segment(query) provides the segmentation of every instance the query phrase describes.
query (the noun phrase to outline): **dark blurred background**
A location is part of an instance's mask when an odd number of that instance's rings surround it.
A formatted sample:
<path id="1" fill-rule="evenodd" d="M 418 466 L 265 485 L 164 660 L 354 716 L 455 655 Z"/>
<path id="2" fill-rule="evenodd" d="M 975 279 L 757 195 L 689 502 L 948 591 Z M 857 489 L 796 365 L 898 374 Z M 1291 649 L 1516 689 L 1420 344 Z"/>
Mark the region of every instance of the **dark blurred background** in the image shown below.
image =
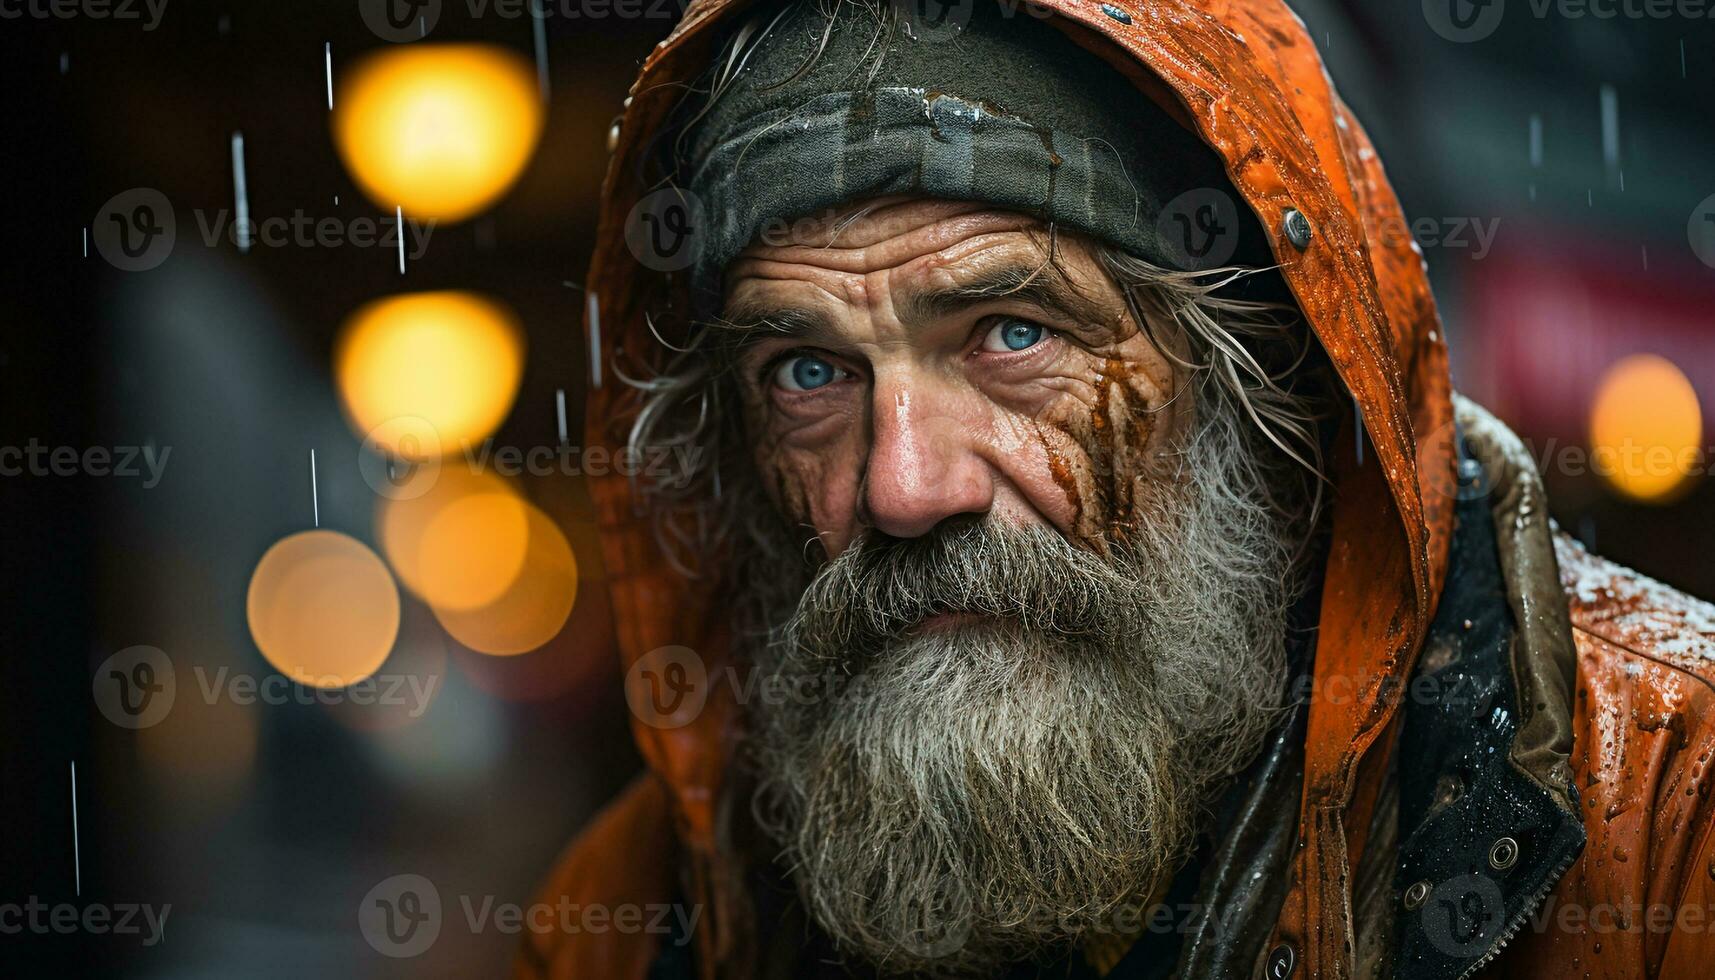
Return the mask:
<path id="1" fill-rule="evenodd" d="M 258 647 L 247 596 L 264 553 L 319 523 L 398 563 L 380 531 L 373 454 L 342 405 L 335 345 L 353 312 L 379 298 L 439 289 L 477 292 L 508 308 L 523 332 L 522 373 L 515 390 L 475 392 L 504 409 L 496 446 L 558 446 L 558 392 L 576 434 L 588 367 L 582 292 L 610 126 L 641 57 L 672 28 L 677 2 L 546 4 L 543 64 L 528 6 L 447 0 L 421 40 L 395 44 L 370 27 L 357 0 L 277 3 L 168 0 L 157 18 L 137 0 L 130 20 L 44 1 L 0 4 L 6 86 L 7 294 L 0 334 L 0 446 L 171 448 L 157 480 L 93 473 L 2 476 L 6 613 L 0 620 L 1 903 L 172 906 L 162 942 L 76 929 L 0 934 L 0 974 L 157 977 L 490 976 L 504 972 L 517 935 L 467 927 L 459 902 L 526 903 L 560 847 L 639 764 L 626 727 L 588 499 L 577 476 L 523 475 L 508 488 L 550 521 L 577 560 L 576 603 L 529 652 L 496 656 L 479 635 L 448 628 L 414 589 L 402 589 L 397 641 L 379 675 L 400 683 L 406 704 L 280 703 L 204 693 L 210 685 L 277 675 Z M 1674 16 L 1597 16 L 1537 5 L 1297 0 L 1341 90 L 1377 141 L 1434 277 L 1460 388 L 1511 422 L 1542 460 L 1558 522 L 1601 552 L 1693 593 L 1715 596 L 1715 483 L 1701 472 L 1592 471 L 1588 450 L 1616 439 L 1705 447 L 1715 392 L 1715 19 Z M 245 201 L 252 216 L 390 222 L 392 209 L 367 197 L 337 150 L 327 95 L 367 53 L 474 40 L 506 48 L 549 91 L 539 139 L 510 189 L 469 218 L 441 222 L 402 272 L 390 246 L 206 242 L 200 225 L 236 208 L 234 134 L 243 134 Z M 449 919 L 428 955 L 395 960 L 366 940 L 356 909 L 377 884 L 407 872 L 433 881 Z M 110 657 L 140 645 L 170 657 L 179 692 L 170 715 L 136 730 L 111 721 L 98 690 Z M 115 197 L 138 188 L 159 192 L 176 218 L 176 246 L 156 267 L 127 272 L 93 241 Z M 1481 15 L 1463 30 L 1448 15 L 1464 9 Z"/>

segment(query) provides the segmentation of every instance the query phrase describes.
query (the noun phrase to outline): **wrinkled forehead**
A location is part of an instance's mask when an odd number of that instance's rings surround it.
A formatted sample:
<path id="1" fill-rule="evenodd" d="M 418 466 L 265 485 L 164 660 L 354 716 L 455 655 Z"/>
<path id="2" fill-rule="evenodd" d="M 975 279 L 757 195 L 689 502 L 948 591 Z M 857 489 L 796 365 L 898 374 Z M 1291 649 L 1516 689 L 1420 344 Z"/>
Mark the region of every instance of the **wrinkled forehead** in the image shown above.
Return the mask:
<path id="1" fill-rule="evenodd" d="M 819 320 L 828 307 L 844 306 L 862 309 L 884 306 L 903 323 L 928 323 L 990 300 L 1003 299 L 1085 325 L 1124 328 L 1124 296 L 1104 271 L 1088 238 L 1074 233 L 1054 234 L 1038 218 L 970 202 L 890 197 L 832 209 L 832 214 L 783 223 L 778 233 L 765 232 L 727 266 L 721 320 L 733 327 L 765 326 L 800 335 L 820 333 L 805 322 Z"/>

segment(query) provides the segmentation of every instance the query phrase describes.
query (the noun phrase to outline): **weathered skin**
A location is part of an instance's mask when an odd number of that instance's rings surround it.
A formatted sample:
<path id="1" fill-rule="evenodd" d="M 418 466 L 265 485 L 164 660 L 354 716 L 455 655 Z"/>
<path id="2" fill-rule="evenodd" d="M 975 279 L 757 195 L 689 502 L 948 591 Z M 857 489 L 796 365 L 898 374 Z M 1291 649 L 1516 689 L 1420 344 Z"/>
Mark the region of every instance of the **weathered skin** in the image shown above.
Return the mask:
<path id="1" fill-rule="evenodd" d="M 1174 398 L 1188 373 L 1157 348 L 1133 320 L 1123 296 L 1082 241 L 1060 234 L 1053 264 L 1046 262 L 1047 231 L 1032 219 L 961 202 L 897 201 L 882 203 L 856 221 L 819 221 L 750 248 L 729 268 L 726 319 L 749 323 L 787 310 L 814 316 L 811 332 L 760 331 L 737 361 L 755 462 L 782 513 L 820 537 L 828 556 L 839 554 L 866 525 L 897 537 L 917 537 L 954 514 L 986 514 L 1023 524 L 1051 524 L 1069 537 L 1098 547 L 1125 520 L 1138 486 L 1151 479 L 1171 479 L 1175 468 L 1161 464 L 1186 429 L 1192 398 Z M 1076 296 L 1063 310 L 1022 295 L 958 296 L 980 282 L 1033 276 Z M 838 368 L 837 380 L 809 390 L 794 390 L 778 376 L 807 355 Z M 1040 343 L 1014 352 L 998 341 L 995 329 L 1013 318 L 1048 328 Z"/>

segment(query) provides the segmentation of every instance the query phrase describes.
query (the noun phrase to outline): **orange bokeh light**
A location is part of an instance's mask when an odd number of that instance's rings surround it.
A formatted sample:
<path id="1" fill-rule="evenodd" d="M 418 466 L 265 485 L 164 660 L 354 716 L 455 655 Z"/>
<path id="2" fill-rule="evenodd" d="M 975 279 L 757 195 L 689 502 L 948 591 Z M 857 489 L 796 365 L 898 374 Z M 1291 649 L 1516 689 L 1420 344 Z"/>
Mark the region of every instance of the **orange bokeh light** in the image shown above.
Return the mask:
<path id="1" fill-rule="evenodd" d="M 1619 492 L 1638 501 L 1665 502 L 1674 498 L 1701 466 L 1702 412 L 1698 397 L 1686 375 L 1670 361 L 1654 354 L 1637 354 L 1622 359 L 1610 367 L 1600 383 L 1591 408 L 1590 435 L 1594 468 Z"/>
<path id="2" fill-rule="evenodd" d="M 256 646 L 274 668 L 295 681 L 319 688 L 340 688 L 372 675 L 389 656 L 400 622 L 400 598 L 392 576 L 375 552 L 351 537 L 331 530 L 308 530 L 281 539 L 264 554 L 254 570 L 247 595 L 247 620 Z"/>
<path id="3" fill-rule="evenodd" d="M 449 656 L 472 686 L 500 699 L 518 702 L 547 701 L 572 696 L 567 708 L 576 714 L 590 709 L 605 688 L 598 682 L 613 669 L 606 657 L 589 655 L 591 651 L 607 650 L 612 642 L 613 626 L 601 559 L 601 531 L 591 518 L 565 515 L 563 510 L 550 511 L 561 519 L 559 526 L 569 540 L 578 568 L 577 594 L 567 622 L 548 643 L 518 657 L 485 655 L 457 643 L 448 645 Z"/>
<path id="4" fill-rule="evenodd" d="M 400 295 L 368 303 L 350 316 L 336 347 L 334 373 L 346 415 L 356 431 L 390 454 L 409 460 L 430 459 L 455 452 L 492 434 L 510 410 L 522 376 L 525 347 L 522 329 L 513 313 L 492 299 L 465 292 L 439 291 Z"/>
<path id="5" fill-rule="evenodd" d="M 396 205 L 416 218 L 456 222 L 488 207 L 516 181 L 533 154 L 543 127 L 543 111 L 534 70 L 528 60 L 506 48 L 477 44 L 413 44 L 372 53 L 354 65 L 341 79 L 333 117 L 334 141 L 344 164 L 364 193 L 390 213 Z"/>
<path id="6" fill-rule="evenodd" d="M 379 516 L 381 548 L 407 588 L 436 609 L 471 610 L 492 603 L 510 588 L 524 569 L 531 536 L 527 504 L 501 478 L 485 472 L 474 472 L 462 463 L 451 462 L 440 465 L 432 487 L 419 497 L 383 500 Z"/>
<path id="7" fill-rule="evenodd" d="M 544 512 L 526 502 L 529 533 L 525 561 L 513 584 L 493 601 L 477 609 L 458 610 L 434 606 L 435 616 L 452 637 L 472 650 L 495 655 L 514 655 L 534 650 L 550 641 L 563 627 L 577 598 L 579 569 L 566 536 Z"/>

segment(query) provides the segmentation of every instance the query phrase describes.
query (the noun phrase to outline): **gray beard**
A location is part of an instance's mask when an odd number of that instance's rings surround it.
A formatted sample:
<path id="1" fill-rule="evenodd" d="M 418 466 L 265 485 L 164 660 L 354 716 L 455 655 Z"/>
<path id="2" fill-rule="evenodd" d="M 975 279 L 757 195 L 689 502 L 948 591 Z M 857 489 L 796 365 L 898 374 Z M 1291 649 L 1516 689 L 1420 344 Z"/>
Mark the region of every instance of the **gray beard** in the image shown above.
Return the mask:
<path id="1" fill-rule="evenodd" d="M 814 691 L 816 695 L 753 705 L 747 753 L 760 781 L 755 808 L 816 923 L 842 948 L 888 973 L 978 974 L 1112 928 L 1117 909 L 1141 906 L 1187 857 L 1204 813 L 1223 784 L 1256 756 L 1284 701 L 1287 615 L 1302 578 L 1294 558 L 1302 509 L 1258 439 L 1231 413 L 1210 412 L 1185 454 L 1181 478 L 1148 489 L 1138 524 L 1100 553 L 1074 545 L 1053 529 L 974 519 L 950 520 L 922 539 L 902 540 L 871 534 L 819 569 L 800 595 L 754 598 L 768 609 L 769 639 L 754 654 L 761 690 Z M 928 616 L 947 611 L 974 613 L 968 620 L 927 631 L 915 628 Z"/>

